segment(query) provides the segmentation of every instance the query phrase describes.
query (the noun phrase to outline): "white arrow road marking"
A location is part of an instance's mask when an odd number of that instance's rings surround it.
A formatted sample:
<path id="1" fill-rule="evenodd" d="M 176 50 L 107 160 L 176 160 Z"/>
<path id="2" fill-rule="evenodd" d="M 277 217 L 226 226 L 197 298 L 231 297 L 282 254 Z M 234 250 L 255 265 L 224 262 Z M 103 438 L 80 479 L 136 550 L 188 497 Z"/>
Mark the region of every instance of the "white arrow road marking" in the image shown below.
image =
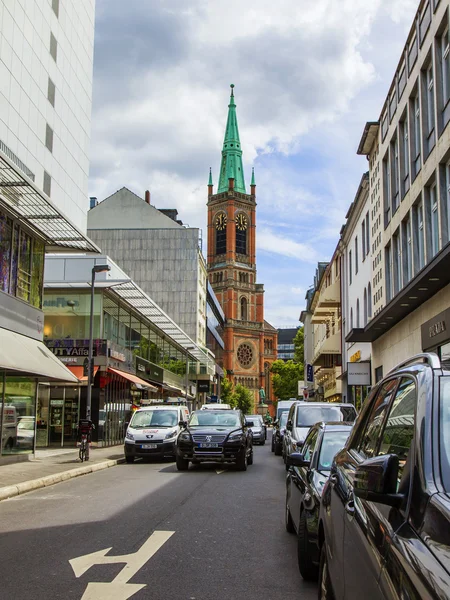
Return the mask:
<path id="1" fill-rule="evenodd" d="M 168 540 L 176 532 L 172 531 L 155 531 L 141 547 L 138 551 L 126 555 L 112 556 L 105 556 L 112 548 L 102 550 L 73 559 L 69 561 L 77 578 L 81 576 L 93 566 L 99 564 L 126 563 L 111 583 L 90 582 L 81 600 L 126 600 L 147 585 L 135 584 L 128 584 L 128 582 L 143 566 Z"/>
<path id="2" fill-rule="evenodd" d="M 221 474 L 227 471 L 225 470 L 216 470 L 216 474 Z"/>

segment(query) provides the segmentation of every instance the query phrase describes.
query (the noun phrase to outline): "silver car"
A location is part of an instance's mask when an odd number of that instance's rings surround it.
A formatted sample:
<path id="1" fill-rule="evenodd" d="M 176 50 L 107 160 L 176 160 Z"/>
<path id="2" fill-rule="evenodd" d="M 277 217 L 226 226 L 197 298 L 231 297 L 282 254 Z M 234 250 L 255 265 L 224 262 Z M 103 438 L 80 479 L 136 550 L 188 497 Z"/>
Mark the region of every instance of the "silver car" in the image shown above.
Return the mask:
<path id="1" fill-rule="evenodd" d="M 265 424 L 261 415 L 246 415 L 246 420 L 254 423 L 250 428 L 253 434 L 253 444 L 257 444 L 264 445 L 267 438 L 267 428 Z"/>

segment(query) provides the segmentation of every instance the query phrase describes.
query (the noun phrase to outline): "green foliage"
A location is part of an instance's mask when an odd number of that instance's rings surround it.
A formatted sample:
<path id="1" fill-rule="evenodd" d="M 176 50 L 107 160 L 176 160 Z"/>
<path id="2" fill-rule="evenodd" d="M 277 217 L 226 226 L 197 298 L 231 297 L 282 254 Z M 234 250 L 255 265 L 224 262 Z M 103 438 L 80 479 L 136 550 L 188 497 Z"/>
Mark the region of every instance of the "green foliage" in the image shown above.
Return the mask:
<path id="1" fill-rule="evenodd" d="M 221 402 L 226 403 L 230 403 L 231 398 L 233 393 L 233 382 L 229 379 L 228 379 L 226 371 L 224 371 L 224 376 L 221 383 Z"/>
<path id="2" fill-rule="evenodd" d="M 294 339 L 294 361 L 303 365 L 304 361 L 304 328 L 300 327 L 298 330 L 296 335 Z"/>
<path id="3" fill-rule="evenodd" d="M 231 404 L 233 408 L 240 409 L 244 414 L 248 414 L 252 412 L 254 402 L 253 397 L 249 389 L 239 384 L 237 384 L 231 397 Z"/>
<path id="4" fill-rule="evenodd" d="M 303 363 L 297 363 L 291 360 L 286 362 L 278 360 L 273 363 L 271 368 L 273 389 L 274 393 L 277 398 L 283 399 L 296 398 L 298 395 L 298 381 L 304 379 L 304 372 Z"/>

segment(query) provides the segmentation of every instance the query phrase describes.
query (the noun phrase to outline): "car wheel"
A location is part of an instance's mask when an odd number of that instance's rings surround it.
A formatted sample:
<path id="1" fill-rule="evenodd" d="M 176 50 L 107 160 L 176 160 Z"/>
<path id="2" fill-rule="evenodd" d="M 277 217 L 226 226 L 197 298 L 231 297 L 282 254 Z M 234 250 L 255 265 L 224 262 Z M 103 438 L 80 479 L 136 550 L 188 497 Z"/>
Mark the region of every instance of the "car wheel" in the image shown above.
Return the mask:
<path id="1" fill-rule="evenodd" d="M 126 456 L 125 459 L 127 464 L 132 464 L 134 461 L 134 456 Z"/>
<path id="2" fill-rule="evenodd" d="M 247 464 L 249 465 L 252 465 L 253 463 L 253 447 L 251 451 L 251 452 L 247 460 Z"/>
<path id="3" fill-rule="evenodd" d="M 328 563 L 326 549 L 326 542 L 324 542 L 321 549 L 320 560 L 319 572 L 318 591 L 318 600 L 334 600 L 334 596 L 329 575 L 328 567 Z"/>
<path id="4" fill-rule="evenodd" d="M 285 523 L 286 531 L 289 533 L 295 533 L 295 530 L 292 518 L 290 512 L 288 504 L 288 496 L 286 493 L 285 514 Z"/>
<path id="5" fill-rule="evenodd" d="M 189 465 L 189 461 L 178 456 L 176 458 L 176 462 L 177 470 L 179 471 L 183 471 L 188 470 Z"/>
<path id="6" fill-rule="evenodd" d="M 247 458 L 247 454 L 245 450 L 244 451 L 241 456 L 240 456 L 236 462 L 236 464 L 237 468 L 241 471 L 246 471 L 247 469 L 248 462 Z"/>
<path id="7" fill-rule="evenodd" d="M 275 455 L 280 456 L 282 455 L 282 449 L 281 444 L 275 444 Z"/>
<path id="8" fill-rule="evenodd" d="M 298 533 L 298 544 L 297 549 L 298 565 L 301 576 L 306 580 L 317 580 L 318 574 L 318 566 L 312 562 L 311 557 L 306 519 L 305 511 L 301 512 Z"/>

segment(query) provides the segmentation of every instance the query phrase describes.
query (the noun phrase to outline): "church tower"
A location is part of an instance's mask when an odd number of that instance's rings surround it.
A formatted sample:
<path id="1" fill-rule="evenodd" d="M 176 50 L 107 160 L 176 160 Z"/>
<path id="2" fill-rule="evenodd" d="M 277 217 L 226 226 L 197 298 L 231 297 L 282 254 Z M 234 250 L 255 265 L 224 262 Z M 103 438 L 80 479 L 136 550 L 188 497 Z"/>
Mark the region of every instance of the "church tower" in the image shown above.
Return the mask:
<path id="1" fill-rule="evenodd" d="M 214 195 L 211 169 L 208 186 L 208 250 L 207 263 L 209 280 L 226 316 L 224 366 L 228 374 L 235 384 L 239 383 L 251 390 L 255 401 L 255 408 L 260 399 L 259 389 L 264 389 L 267 403 L 273 401 L 269 373 L 270 365 L 276 358 L 277 330 L 264 320 L 264 285 L 256 283 L 256 188 L 254 170 L 252 176 L 249 195 L 246 190 L 233 84 L 231 94 L 223 146 L 218 187 Z"/>

